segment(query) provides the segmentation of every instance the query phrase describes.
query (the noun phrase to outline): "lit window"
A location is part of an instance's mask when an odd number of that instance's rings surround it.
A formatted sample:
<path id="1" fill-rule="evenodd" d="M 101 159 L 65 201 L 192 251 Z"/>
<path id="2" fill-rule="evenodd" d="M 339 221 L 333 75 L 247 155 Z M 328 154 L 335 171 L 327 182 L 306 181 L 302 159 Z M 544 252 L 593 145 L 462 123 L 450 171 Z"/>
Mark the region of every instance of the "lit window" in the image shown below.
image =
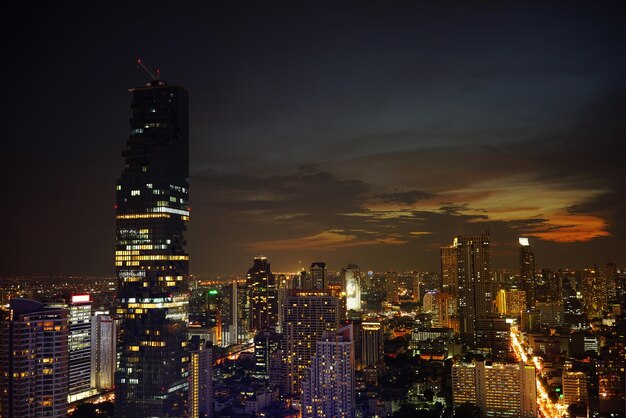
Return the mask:
<path id="1" fill-rule="evenodd" d="M 136 196 L 140 195 L 140 190 L 132 190 L 131 192 L 131 196 Z"/>

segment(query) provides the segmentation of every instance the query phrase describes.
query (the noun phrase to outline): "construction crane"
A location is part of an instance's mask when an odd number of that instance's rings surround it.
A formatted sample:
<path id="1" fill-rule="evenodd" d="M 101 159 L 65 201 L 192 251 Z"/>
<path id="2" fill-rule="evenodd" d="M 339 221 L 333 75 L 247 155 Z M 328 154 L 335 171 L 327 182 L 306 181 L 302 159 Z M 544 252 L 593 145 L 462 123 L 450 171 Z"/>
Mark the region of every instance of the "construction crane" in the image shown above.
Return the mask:
<path id="1" fill-rule="evenodd" d="M 160 78 L 160 71 L 158 68 L 156 71 L 156 76 L 146 65 L 145 66 L 141 60 L 142 59 L 137 59 L 136 63 L 138 68 L 141 67 L 152 79 L 153 80 L 159 80 Z"/>

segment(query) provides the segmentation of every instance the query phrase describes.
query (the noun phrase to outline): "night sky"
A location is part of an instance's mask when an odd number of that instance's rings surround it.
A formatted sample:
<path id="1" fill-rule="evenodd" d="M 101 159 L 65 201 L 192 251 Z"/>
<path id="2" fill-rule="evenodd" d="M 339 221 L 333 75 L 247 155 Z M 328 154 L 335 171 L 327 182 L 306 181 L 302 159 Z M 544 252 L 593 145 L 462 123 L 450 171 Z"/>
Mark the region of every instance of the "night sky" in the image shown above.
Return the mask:
<path id="1" fill-rule="evenodd" d="M 626 265 L 624 1 L 530 2 L 495 1 L 421 2 L 412 1 L 262 2 L 149 2 L 113 5 L 103 2 L 25 2 L 2 15 L 3 47 L 3 232 L 0 275 L 114 275 L 114 187 L 120 172 L 130 116 L 130 88 L 145 84 L 149 78 L 134 65 L 139 56 L 151 68 L 160 68 L 163 81 L 184 86 L 190 93 L 191 220 L 187 234 L 192 274 L 245 274 L 255 255 L 267 255 L 274 271 L 293 271 L 320 259 L 333 271 L 353 262 L 366 270 L 439 270 L 439 246 L 450 244 L 455 234 L 477 234 L 488 227 L 492 234 L 494 267 L 518 267 L 518 236 L 530 236 L 539 267 L 580 268 L 612 261 Z"/>

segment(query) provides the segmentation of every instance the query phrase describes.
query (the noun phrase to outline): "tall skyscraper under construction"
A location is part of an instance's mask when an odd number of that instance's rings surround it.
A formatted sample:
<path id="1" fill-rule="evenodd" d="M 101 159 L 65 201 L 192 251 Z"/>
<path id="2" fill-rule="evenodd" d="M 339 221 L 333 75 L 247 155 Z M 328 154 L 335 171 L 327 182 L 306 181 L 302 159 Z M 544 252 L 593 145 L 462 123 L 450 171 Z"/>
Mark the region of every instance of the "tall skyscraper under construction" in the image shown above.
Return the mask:
<path id="1" fill-rule="evenodd" d="M 189 257 L 185 251 L 184 233 L 189 216 L 188 147 L 188 92 L 181 87 L 169 85 L 158 79 L 154 79 L 143 87 L 131 89 L 132 97 L 129 139 L 124 153 L 124 166 L 116 188 L 116 246 L 115 261 L 118 286 L 118 316 L 121 320 L 120 345 L 120 361 L 115 380 L 116 398 L 116 417 L 186 417 L 188 380 L 187 342 L 188 302 L 187 282 Z"/>

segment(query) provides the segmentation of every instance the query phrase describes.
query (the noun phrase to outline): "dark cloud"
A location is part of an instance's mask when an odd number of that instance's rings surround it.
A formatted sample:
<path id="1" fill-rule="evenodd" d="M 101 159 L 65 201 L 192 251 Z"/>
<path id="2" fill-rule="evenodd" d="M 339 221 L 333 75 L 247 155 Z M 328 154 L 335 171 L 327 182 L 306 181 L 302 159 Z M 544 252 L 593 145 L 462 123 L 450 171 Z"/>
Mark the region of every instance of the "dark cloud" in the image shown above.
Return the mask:
<path id="1" fill-rule="evenodd" d="M 417 202 L 418 201 L 434 197 L 432 194 L 417 190 L 410 190 L 412 191 L 389 193 L 384 193 L 377 196 L 386 202 L 405 204 L 409 205 Z"/>

